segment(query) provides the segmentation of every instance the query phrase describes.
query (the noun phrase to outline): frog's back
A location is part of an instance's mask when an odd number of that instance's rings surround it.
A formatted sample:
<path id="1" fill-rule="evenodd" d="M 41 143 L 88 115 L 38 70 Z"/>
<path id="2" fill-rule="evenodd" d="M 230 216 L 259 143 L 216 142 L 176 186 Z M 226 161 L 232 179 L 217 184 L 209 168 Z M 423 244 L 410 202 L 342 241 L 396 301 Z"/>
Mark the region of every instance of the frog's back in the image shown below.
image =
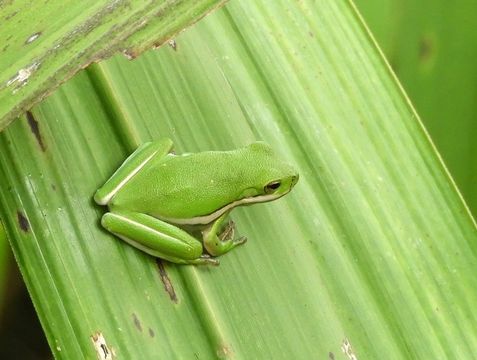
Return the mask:
<path id="1" fill-rule="evenodd" d="M 243 190 L 243 184 L 244 170 L 236 163 L 238 150 L 227 152 L 206 152 L 176 156 L 171 155 L 158 162 L 154 162 L 147 166 L 130 180 L 112 200 L 110 208 L 120 208 L 145 213 L 161 218 L 169 218 L 186 219 L 209 214 L 235 200 Z"/>
<path id="2" fill-rule="evenodd" d="M 294 169 L 273 153 L 272 149 L 266 144 L 260 141 L 239 149 L 230 151 L 212 151 L 193 154 L 176 155 L 170 155 L 153 161 L 136 174 L 116 195 L 112 200 L 109 208 L 120 208 L 131 211 L 135 211 L 166 219 L 190 219 L 209 215 L 224 207 L 235 203 L 244 198 L 251 198 L 262 195 L 267 184 L 286 178 L 296 178 L 297 174 Z"/>

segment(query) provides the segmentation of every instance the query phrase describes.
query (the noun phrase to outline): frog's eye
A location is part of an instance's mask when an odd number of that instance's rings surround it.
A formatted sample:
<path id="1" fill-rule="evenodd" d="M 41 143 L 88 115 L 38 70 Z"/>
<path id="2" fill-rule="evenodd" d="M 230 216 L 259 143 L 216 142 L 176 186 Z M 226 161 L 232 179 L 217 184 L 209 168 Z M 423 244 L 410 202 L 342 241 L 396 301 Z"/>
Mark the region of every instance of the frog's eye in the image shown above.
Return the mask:
<path id="1" fill-rule="evenodd" d="M 280 187 L 281 183 L 280 181 L 275 181 L 271 182 L 264 187 L 264 191 L 267 195 L 268 194 L 272 193 Z"/>

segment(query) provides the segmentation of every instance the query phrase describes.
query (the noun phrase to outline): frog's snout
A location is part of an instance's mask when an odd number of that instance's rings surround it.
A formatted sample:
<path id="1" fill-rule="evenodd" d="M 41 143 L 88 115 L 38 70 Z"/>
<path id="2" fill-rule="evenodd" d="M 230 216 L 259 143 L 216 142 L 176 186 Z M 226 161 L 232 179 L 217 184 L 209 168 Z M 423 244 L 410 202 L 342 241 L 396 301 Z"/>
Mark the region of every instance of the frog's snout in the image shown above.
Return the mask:
<path id="1" fill-rule="evenodd" d="M 299 179 L 299 175 L 297 172 L 297 174 L 292 176 L 291 179 L 291 188 L 293 188 L 295 186 Z"/>

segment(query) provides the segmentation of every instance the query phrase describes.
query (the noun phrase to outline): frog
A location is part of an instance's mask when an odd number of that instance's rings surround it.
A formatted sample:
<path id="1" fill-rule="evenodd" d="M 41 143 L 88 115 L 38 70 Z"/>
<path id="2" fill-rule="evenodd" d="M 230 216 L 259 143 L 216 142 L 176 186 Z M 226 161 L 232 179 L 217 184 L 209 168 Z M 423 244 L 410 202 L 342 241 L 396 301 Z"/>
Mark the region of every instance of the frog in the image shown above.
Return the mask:
<path id="1" fill-rule="evenodd" d="M 264 141 L 257 141 L 233 150 L 175 154 L 173 150 L 173 141 L 168 138 L 161 138 L 141 145 L 128 157 L 105 183 L 92 196 L 98 205 L 107 206 L 108 210 L 102 215 L 101 224 L 104 229 L 138 249 L 150 255 L 177 264 L 208 265 L 219 265 L 219 257 L 247 241 L 245 236 L 235 237 L 235 223 L 228 219 L 231 211 L 237 207 L 272 201 L 280 198 L 289 193 L 299 180 L 299 173 Z"/>

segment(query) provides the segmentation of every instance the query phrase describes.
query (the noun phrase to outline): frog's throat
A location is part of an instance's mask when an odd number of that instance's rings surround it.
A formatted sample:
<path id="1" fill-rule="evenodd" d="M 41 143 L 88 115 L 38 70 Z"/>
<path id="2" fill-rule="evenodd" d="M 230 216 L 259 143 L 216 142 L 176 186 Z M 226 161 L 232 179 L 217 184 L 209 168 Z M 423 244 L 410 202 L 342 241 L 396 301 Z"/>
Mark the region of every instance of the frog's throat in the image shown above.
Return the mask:
<path id="1" fill-rule="evenodd" d="M 273 194 L 261 195 L 253 197 L 249 197 L 237 200 L 219 209 L 214 212 L 209 214 L 188 219 L 172 218 L 165 217 L 159 216 L 155 216 L 167 222 L 179 225 L 202 225 L 209 224 L 228 211 L 238 206 L 271 201 L 279 198 L 287 194 L 289 191 L 279 194 Z"/>

